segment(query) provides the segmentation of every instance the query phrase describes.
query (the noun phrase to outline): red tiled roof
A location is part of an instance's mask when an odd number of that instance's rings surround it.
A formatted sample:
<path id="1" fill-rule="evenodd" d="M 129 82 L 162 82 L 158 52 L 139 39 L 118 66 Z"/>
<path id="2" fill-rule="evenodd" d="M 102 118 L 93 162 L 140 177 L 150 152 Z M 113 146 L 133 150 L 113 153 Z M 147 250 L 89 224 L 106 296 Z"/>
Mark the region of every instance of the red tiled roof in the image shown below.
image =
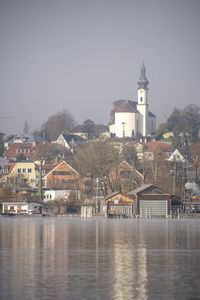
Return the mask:
<path id="1" fill-rule="evenodd" d="M 35 145 L 34 147 L 32 143 L 14 143 L 4 152 L 4 156 L 7 157 L 17 157 L 21 154 L 22 154 L 26 157 L 32 156 L 31 155 L 35 150 Z"/>
<path id="2" fill-rule="evenodd" d="M 60 162 L 61 161 L 52 163 L 44 164 L 41 166 L 41 169 L 45 171 L 45 175 L 47 173 L 57 166 Z M 36 170 L 39 170 L 39 165 L 37 165 L 36 168 Z"/>
<path id="3" fill-rule="evenodd" d="M 3 175 L 8 175 L 11 171 L 13 168 L 15 164 L 16 163 L 8 163 L 7 165 L 3 166 Z"/>
<path id="4" fill-rule="evenodd" d="M 159 142 L 150 141 L 150 142 L 145 143 L 143 144 L 147 147 L 147 151 L 151 151 L 152 152 L 156 151 L 156 149 L 159 149 L 164 152 L 170 152 L 172 151 L 172 147 L 171 144 Z"/>

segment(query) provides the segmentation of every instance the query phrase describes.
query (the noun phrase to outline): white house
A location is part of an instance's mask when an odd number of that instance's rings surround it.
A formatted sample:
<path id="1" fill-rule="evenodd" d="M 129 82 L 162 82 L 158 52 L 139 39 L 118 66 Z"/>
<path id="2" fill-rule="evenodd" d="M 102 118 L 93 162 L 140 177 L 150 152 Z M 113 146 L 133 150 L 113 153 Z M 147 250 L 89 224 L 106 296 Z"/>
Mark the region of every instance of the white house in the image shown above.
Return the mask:
<path id="1" fill-rule="evenodd" d="M 115 110 L 114 115 L 114 123 L 109 125 L 110 134 L 114 134 L 115 136 L 120 138 L 127 137 L 132 137 L 133 135 L 140 134 L 144 137 L 155 134 L 156 132 L 156 116 L 149 110 L 148 97 L 148 81 L 145 74 L 145 67 L 143 62 L 141 69 L 141 74 L 138 83 L 138 97 L 137 101 L 127 100 L 122 100 L 119 105 Z"/>
<path id="2" fill-rule="evenodd" d="M 56 141 L 52 142 L 55 143 L 56 143 L 64 147 L 70 149 L 74 147 L 72 146 L 79 144 L 85 140 L 81 137 L 81 136 L 73 134 L 60 134 Z"/>
<path id="3" fill-rule="evenodd" d="M 175 162 L 180 162 L 185 163 L 186 161 L 184 157 L 177 148 L 171 155 L 168 159 L 168 161 Z"/>
<path id="4" fill-rule="evenodd" d="M 42 205 L 41 203 L 33 202 L 29 203 L 25 202 L 2 202 L 2 214 L 30 214 L 36 214 L 41 213 Z"/>
<path id="5" fill-rule="evenodd" d="M 77 196 L 78 199 L 80 199 L 80 190 L 71 190 L 55 189 L 48 189 L 50 190 L 45 190 L 44 193 L 44 197 L 43 202 L 45 202 L 45 203 L 49 201 L 55 200 L 59 200 L 62 199 L 67 200 L 71 192 L 75 192 Z"/>

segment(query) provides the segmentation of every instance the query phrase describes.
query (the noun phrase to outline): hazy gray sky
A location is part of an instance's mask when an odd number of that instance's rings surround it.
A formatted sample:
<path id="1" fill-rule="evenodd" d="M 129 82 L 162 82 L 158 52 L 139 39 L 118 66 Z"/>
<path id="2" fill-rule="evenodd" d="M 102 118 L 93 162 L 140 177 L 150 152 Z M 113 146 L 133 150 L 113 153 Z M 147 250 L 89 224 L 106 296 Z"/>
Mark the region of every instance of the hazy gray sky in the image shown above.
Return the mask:
<path id="1" fill-rule="evenodd" d="M 147 77 L 149 81 L 149 100 L 150 110 L 157 115 L 158 123 L 163 122 L 172 111 L 174 107 L 183 108 L 190 103 L 200 105 L 199 89 L 200 85 L 200 0 L 46 0 L 0 0 L 0 132 L 9 133 L 19 133 L 22 129 L 26 119 L 33 129 L 37 128 L 53 114 L 64 109 L 72 113 L 78 123 L 82 123 L 85 119 L 89 118 L 98 123 L 108 124 L 110 111 L 114 100 L 128 98 L 137 100 L 137 81 L 139 77 L 143 51 Z M 14 115 L 14 119 L 1 119 Z"/>

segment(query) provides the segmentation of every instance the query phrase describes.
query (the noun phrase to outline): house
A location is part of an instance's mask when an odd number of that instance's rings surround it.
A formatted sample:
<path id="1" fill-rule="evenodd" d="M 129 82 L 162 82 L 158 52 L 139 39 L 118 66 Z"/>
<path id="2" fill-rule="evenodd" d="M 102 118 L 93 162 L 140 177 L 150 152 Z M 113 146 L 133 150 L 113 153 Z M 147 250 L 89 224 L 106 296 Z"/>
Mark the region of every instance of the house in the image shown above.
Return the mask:
<path id="1" fill-rule="evenodd" d="M 28 161 L 20 161 L 18 162 L 11 162 L 4 166 L 2 170 L 2 182 L 12 185 L 16 189 L 21 189 L 36 188 L 38 184 L 38 177 L 39 175 L 37 166 L 34 162 Z"/>
<path id="2" fill-rule="evenodd" d="M 54 143 L 58 144 L 64 147 L 69 149 L 73 149 L 74 146 L 76 146 L 84 141 L 84 138 L 78 135 L 74 134 L 60 134 L 56 141 L 52 143 Z"/>
<path id="3" fill-rule="evenodd" d="M 42 206 L 44 206 L 40 203 L 34 202 L 29 203 L 25 202 L 2 202 L 2 214 L 27 214 L 29 215 L 34 214 L 38 214 L 42 212 Z"/>
<path id="4" fill-rule="evenodd" d="M 28 135 L 20 134 L 22 135 L 13 135 L 12 138 L 10 138 L 4 142 L 4 147 L 6 150 L 14 143 L 22 143 L 20 144 L 29 143 L 35 143 L 33 142 L 37 143 L 41 141 L 42 140 L 36 140 L 32 133 Z"/>
<path id="5" fill-rule="evenodd" d="M 136 206 L 135 208 L 136 214 L 142 218 L 168 218 L 170 215 L 171 211 L 171 207 L 170 194 L 160 191 L 155 185 L 151 184 L 145 184 L 140 187 L 128 193 L 127 196 L 128 196 L 135 200 Z"/>
<path id="6" fill-rule="evenodd" d="M 171 156 L 172 152 L 172 148 L 171 144 L 167 143 L 163 143 L 159 141 L 150 141 L 143 144 L 144 145 L 143 152 L 144 157 L 149 160 L 154 160 L 156 154 L 160 154 L 162 153 L 165 158 L 166 159 L 167 159 Z"/>
<path id="7" fill-rule="evenodd" d="M 148 95 L 148 86 L 149 82 L 146 77 L 144 62 L 141 68 L 141 74 L 138 83 L 138 97 L 137 101 L 127 100 L 119 100 L 116 104 L 115 108 L 112 112 L 112 118 L 114 122 L 111 123 L 109 127 L 110 134 L 114 135 L 120 138 L 131 137 L 138 134 L 143 137 L 147 137 L 148 135 L 152 135 L 156 133 L 156 116 L 149 110 Z"/>
<path id="8" fill-rule="evenodd" d="M 163 133 L 163 137 L 164 139 L 168 139 L 173 137 L 173 132 L 165 132 L 167 133 Z"/>
<path id="9" fill-rule="evenodd" d="M 70 194 L 70 193 L 75 192 L 77 196 L 77 199 L 81 200 L 80 199 L 80 190 L 73 190 L 57 189 L 45 189 L 44 192 L 43 202 L 45 202 L 57 200 L 64 199 L 62 200 L 67 200 Z"/>
<path id="10" fill-rule="evenodd" d="M 45 188 L 58 188 L 68 190 L 78 190 L 80 189 L 81 181 L 80 174 L 66 162 L 64 161 L 60 161 L 43 177 L 44 187 Z"/>
<path id="11" fill-rule="evenodd" d="M 4 157 L 9 160 L 13 159 L 15 160 L 21 155 L 23 155 L 27 160 L 31 158 L 31 156 L 35 151 L 36 147 L 36 143 L 34 142 L 32 143 L 13 143 L 4 153 Z"/>
<path id="12" fill-rule="evenodd" d="M 143 175 L 137 170 L 131 166 L 128 162 L 124 161 L 121 161 L 116 168 L 112 169 L 109 175 L 109 183 L 112 188 L 112 189 L 116 190 L 118 189 L 125 194 L 132 189 L 137 187 L 143 184 Z"/>
<path id="13" fill-rule="evenodd" d="M 184 157 L 177 148 L 170 156 L 168 159 L 169 162 L 178 162 L 185 163 L 186 161 Z"/>
<path id="14" fill-rule="evenodd" d="M 130 197 L 120 192 L 116 192 L 109 195 L 105 198 L 105 203 L 106 207 L 105 212 L 105 216 L 109 218 L 118 217 L 125 217 L 123 218 L 129 217 L 129 218 L 134 216 L 135 214 L 135 207 L 134 205 L 135 201 Z"/>
<path id="15" fill-rule="evenodd" d="M 135 149 L 137 154 L 137 158 L 139 159 L 143 159 L 143 155 L 144 145 L 141 143 L 136 143 L 134 146 Z"/>
<path id="16" fill-rule="evenodd" d="M 48 163 L 45 162 L 45 160 L 41 161 L 36 161 L 37 165 L 36 167 L 39 173 L 40 167 L 41 165 L 41 174 L 43 178 L 47 173 L 48 173 L 54 168 L 58 165 L 58 162 Z"/>
<path id="17" fill-rule="evenodd" d="M 8 164 L 8 160 L 7 160 L 4 158 L 0 157 L 0 181 L 1 183 L 1 178 L 3 171 L 3 167 Z"/>

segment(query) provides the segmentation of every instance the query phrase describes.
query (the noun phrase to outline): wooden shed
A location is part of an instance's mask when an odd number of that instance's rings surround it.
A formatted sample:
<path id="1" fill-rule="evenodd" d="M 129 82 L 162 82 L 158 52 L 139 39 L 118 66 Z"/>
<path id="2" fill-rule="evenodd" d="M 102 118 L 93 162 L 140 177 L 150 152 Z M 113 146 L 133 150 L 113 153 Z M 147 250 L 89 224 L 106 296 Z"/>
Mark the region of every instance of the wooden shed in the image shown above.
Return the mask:
<path id="1" fill-rule="evenodd" d="M 112 218 L 115 217 L 115 218 L 118 217 L 128 218 L 133 217 L 135 213 L 135 209 L 134 204 L 135 202 L 131 197 L 127 196 L 120 192 L 116 192 L 109 195 L 105 198 L 106 210 L 106 217 Z"/>

